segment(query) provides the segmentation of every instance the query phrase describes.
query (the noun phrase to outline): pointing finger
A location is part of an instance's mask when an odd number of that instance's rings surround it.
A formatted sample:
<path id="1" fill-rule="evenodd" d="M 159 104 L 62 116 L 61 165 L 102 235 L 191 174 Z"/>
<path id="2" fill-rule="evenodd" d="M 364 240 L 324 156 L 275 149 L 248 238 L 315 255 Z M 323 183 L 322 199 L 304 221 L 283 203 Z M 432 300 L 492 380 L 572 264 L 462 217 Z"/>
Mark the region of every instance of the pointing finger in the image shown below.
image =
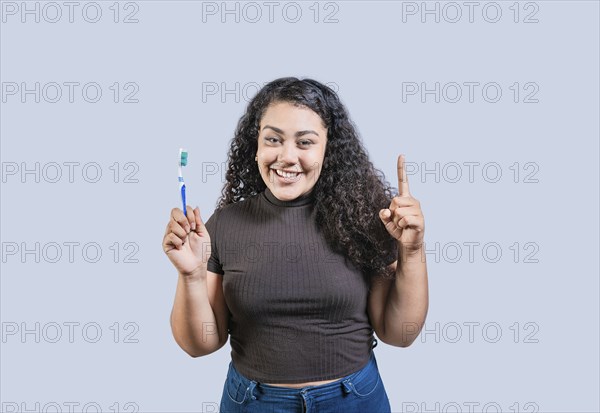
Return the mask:
<path id="1" fill-rule="evenodd" d="M 405 158 L 403 154 L 399 154 L 397 165 L 398 177 L 398 186 L 399 196 L 406 197 L 410 196 L 409 188 L 408 179 L 405 168 Z"/>

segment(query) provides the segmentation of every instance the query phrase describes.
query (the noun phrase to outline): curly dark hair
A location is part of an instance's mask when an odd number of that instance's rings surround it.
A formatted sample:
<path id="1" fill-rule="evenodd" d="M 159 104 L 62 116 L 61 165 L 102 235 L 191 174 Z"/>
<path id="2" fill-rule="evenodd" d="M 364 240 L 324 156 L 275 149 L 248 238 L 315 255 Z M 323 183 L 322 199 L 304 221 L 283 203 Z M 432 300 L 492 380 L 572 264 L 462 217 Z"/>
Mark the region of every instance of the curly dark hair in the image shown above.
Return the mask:
<path id="1" fill-rule="evenodd" d="M 269 104 L 284 102 L 300 107 L 309 108 L 319 115 L 328 131 L 326 148 L 321 173 L 313 189 L 317 224 L 333 250 L 343 254 L 368 277 L 376 274 L 385 277 L 394 277 L 393 273 L 387 269 L 385 261 L 393 254 L 392 248 L 397 248 L 395 241 L 387 231 L 378 216 L 380 209 L 387 208 L 395 194 L 381 171 L 374 168 L 347 111 L 335 91 L 315 80 L 307 78 L 284 77 L 272 81 L 264 86 L 250 101 L 244 115 L 240 118 L 229 150 L 226 183 L 222 190 L 222 195 L 217 202 L 217 209 L 259 194 L 267 188 L 253 159 L 257 150 L 260 121 Z"/>

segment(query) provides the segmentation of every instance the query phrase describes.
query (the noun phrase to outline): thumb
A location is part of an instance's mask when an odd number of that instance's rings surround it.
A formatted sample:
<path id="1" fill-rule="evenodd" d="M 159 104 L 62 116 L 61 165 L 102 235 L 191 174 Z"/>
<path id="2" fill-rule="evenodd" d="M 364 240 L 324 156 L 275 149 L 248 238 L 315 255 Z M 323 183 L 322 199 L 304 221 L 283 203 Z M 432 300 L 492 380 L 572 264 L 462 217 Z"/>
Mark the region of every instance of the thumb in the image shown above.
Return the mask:
<path id="1" fill-rule="evenodd" d="M 386 208 L 385 209 L 381 209 L 379 213 L 379 216 L 381 220 L 389 234 L 395 237 L 398 235 L 395 235 L 397 228 L 393 221 L 392 216 L 391 210 Z"/>
<path id="2" fill-rule="evenodd" d="M 195 219 L 196 227 L 194 232 L 199 235 L 200 235 L 203 230 L 204 224 L 201 218 L 201 216 L 200 211 L 198 206 L 196 206 L 196 207 L 193 211 Z"/>
<path id="3" fill-rule="evenodd" d="M 383 223 L 385 225 L 392 221 L 391 215 L 392 217 L 392 215 L 390 210 L 386 208 L 379 210 L 379 216 Z"/>

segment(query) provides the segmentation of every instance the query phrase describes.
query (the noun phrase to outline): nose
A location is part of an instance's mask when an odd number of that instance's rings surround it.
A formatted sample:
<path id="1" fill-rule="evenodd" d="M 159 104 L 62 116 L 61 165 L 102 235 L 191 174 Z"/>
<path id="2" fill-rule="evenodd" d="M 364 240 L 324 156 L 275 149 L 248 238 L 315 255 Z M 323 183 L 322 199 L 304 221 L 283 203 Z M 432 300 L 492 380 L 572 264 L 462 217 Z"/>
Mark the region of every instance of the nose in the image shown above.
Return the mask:
<path id="1" fill-rule="evenodd" d="M 294 142 L 291 140 L 287 140 L 282 146 L 279 154 L 278 161 L 279 165 L 282 167 L 297 165 L 298 163 L 298 158 L 297 149 Z"/>

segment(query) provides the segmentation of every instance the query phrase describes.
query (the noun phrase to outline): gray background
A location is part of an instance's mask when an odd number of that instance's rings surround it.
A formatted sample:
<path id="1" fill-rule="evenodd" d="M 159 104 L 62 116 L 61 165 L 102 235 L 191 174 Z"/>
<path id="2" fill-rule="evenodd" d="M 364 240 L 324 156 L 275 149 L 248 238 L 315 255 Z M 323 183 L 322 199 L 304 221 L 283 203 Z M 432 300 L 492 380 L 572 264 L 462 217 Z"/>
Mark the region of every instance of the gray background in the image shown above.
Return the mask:
<path id="1" fill-rule="evenodd" d="M 10 14 L 4 1 L 1 32 L 1 79 L 4 89 L 12 82 L 32 88 L 53 82 L 98 82 L 103 97 L 97 103 L 86 103 L 79 86 L 71 103 L 64 86 L 62 100 L 47 103 L 40 91 L 39 104 L 34 95 L 6 95 L 0 110 L 2 175 L 1 236 L 4 255 L 1 274 L 1 402 L 4 409 L 50 409 L 53 403 L 68 411 L 68 401 L 105 411 L 217 411 L 230 356 L 229 343 L 218 352 L 193 360 L 178 347 L 171 334 L 169 320 L 178 275 L 160 247 L 171 208 L 179 206 L 176 160 L 180 145 L 189 149 L 189 166 L 185 170 L 189 205 L 199 205 L 205 221 L 213 211 L 223 183 L 222 173 L 230 138 L 256 86 L 282 76 L 311 77 L 334 87 L 347 107 L 375 166 L 397 187 L 396 156 L 405 153 L 412 195 L 421 201 L 426 223 L 430 304 L 424 331 L 411 347 L 399 349 L 380 342 L 375 352 L 394 411 L 488 411 L 594 412 L 599 410 L 599 325 L 598 240 L 599 43 L 598 1 L 537 1 L 515 5 L 521 11 L 516 24 L 513 2 L 478 2 L 472 23 L 461 1 L 462 19 L 455 23 L 448 22 L 455 16 L 445 2 L 436 3 L 442 13 L 438 23 L 429 15 L 404 15 L 408 2 L 296 2 L 303 14 L 295 24 L 285 20 L 279 1 L 271 23 L 264 2 L 258 2 L 263 18 L 252 24 L 256 12 L 237 2 L 239 22 L 232 15 L 204 15 L 203 8 L 211 4 L 193 1 L 120 3 L 118 24 L 114 22 L 113 2 L 97 2 L 103 14 L 97 23 L 88 23 L 81 15 L 93 18 L 93 4 L 79 2 L 71 24 L 65 5 L 62 19 L 54 24 L 43 19 L 44 2 L 39 3 L 40 23 L 32 15 Z M 454 92 L 438 103 L 428 94 L 424 103 L 418 94 L 402 100 L 403 83 L 497 82 L 503 97 L 496 103 L 487 102 L 478 88 L 470 103 L 464 86 L 462 100 L 449 102 Z M 126 82 L 136 83 L 138 103 L 123 103 Z M 93 249 L 82 255 L 82 245 L 97 242 L 103 255 L 93 264 Z M 496 23 L 487 22 L 481 13 L 484 5 L 492 19 L 496 4 L 503 13 Z M 93 167 L 84 177 L 81 166 L 96 163 L 103 174 L 95 184 Z M 482 174 L 482 165 L 497 165 L 503 175 L 494 183 L 495 169 Z M 79 162 L 71 183 L 64 162 Z M 71 263 L 64 242 L 79 242 Z M 219 94 L 202 96 L 207 84 L 218 84 Z M 482 253 L 483 244 L 500 247 L 502 256 L 495 260 L 495 249 Z M 117 104 L 109 87 L 117 81 L 121 90 Z M 21 175 L 22 167 L 33 169 L 39 163 L 39 183 L 34 173 Z M 441 165 L 439 178 L 419 171 Z M 537 84 L 536 103 L 522 102 Z M 471 181 L 465 162 L 479 162 Z M 35 253 L 21 255 L 21 247 L 32 249 L 39 243 L 38 263 Z M 468 255 L 468 242 L 479 243 L 471 260 Z M 94 343 L 95 330 L 83 326 L 100 326 L 103 335 Z M 68 340 L 68 321 L 76 324 L 73 340 Z M 125 15 L 135 12 L 136 23 L 123 23 Z M 519 81 L 518 103 L 509 87 Z M 239 93 L 220 96 L 239 82 Z M 523 23 L 526 15 L 539 20 L 535 23 Z M 454 164 L 463 172 L 456 183 Z M 51 182 L 61 164 L 61 179 Z M 115 264 L 113 243 L 121 252 Z M 50 263 L 61 245 L 62 257 Z M 114 183 L 114 162 L 121 173 Z M 521 173 L 514 183 L 514 163 Z M 46 19 L 56 15 L 48 5 Z M 61 327 L 62 337 L 55 339 L 57 325 Z M 285 16 L 289 20 L 295 16 L 293 8 Z M 338 22 L 323 22 L 327 14 Z M 126 254 L 138 262 L 124 262 Z M 34 332 L 21 336 L 23 327 Z M 215 166 L 217 175 L 205 173 Z M 321 11 L 316 23 L 313 10 Z"/>

